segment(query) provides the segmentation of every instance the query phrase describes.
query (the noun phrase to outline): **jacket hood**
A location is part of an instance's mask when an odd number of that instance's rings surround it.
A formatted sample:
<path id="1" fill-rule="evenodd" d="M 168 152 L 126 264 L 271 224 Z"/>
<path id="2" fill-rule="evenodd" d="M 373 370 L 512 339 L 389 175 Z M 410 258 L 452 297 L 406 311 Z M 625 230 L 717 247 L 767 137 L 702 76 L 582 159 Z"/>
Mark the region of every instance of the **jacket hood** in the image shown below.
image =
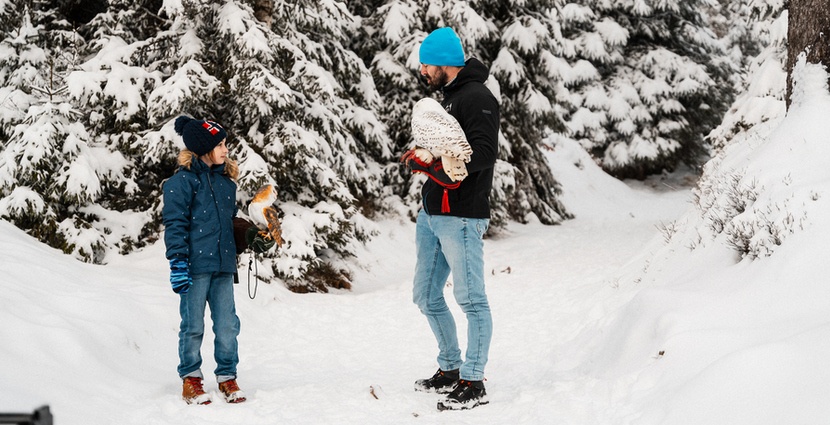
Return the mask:
<path id="1" fill-rule="evenodd" d="M 207 172 L 211 170 L 209 166 L 199 159 L 198 154 L 186 149 L 180 152 L 177 158 L 177 162 L 180 167 L 192 172 L 197 173 Z M 234 181 L 236 181 L 239 173 L 238 164 L 233 160 L 229 158 L 226 158 L 225 163 L 216 168 L 216 171 L 227 175 Z"/>
<path id="2" fill-rule="evenodd" d="M 452 92 L 467 83 L 474 82 L 485 83 L 489 76 L 489 68 L 477 59 L 475 58 L 470 58 L 452 82 L 442 89 L 445 93 Z"/>

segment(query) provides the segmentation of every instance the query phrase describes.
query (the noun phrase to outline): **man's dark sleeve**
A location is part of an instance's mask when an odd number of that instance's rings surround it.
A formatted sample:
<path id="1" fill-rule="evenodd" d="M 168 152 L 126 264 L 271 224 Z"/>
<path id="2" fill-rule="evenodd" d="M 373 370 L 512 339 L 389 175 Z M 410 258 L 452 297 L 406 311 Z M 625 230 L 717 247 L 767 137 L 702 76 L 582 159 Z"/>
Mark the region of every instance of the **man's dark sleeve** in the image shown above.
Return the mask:
<path id="1" fill-rule="evenodd" d="M 486 88 L 482 86 L 482 90 L 475 91 L 463 101 L 457 117 L 473 151 L 470 162 L 466 164 L 468 172 L 472 173 L 484 169 L 493 167 L 498 157 L 498 136 L 500 115 L 498 102 Z"/>

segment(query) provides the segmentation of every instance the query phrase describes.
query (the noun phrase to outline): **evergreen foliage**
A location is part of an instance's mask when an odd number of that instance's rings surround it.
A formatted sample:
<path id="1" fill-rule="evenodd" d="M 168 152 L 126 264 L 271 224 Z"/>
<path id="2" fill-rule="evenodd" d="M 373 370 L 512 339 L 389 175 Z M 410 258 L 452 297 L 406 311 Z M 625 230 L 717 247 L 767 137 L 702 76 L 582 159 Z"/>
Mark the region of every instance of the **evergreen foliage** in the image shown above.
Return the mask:
<path id="1" fill-rule="evenodd" d="M 554 224 L 569 216 L 557 198 L 558 185 L 552 175 L 541 150 L 543 131 L 548 127 L 549 111 L 539 110 L 537 102 L 547 103 L 544 76 L 532 73 L 519 83 L 509 74 L 513 69 L 501 72 L 494 66 L 502 47 L 509 43 L 502 40 L 500 23 L 534 19 L 536 2 L 524 2 L 523 6 L 511 8 L 497 2 L 433 2 L 422 0 L 393 0 L 385 2 L 370 2 L 370 7 L 352 6 L 355 13 L 365 13 L 364 32 L 357 37 L 356 49 L 372 63 L 372 71 L 387 105 L 382 111 L 398 153 L 403 153 L 411 144 L 409 125 L 412 105 L 421 98 L 433 95 L 419 77 L 418 49 L 421 41 L 432 30 L 444 26 L 453 27 L 461 38 L 467 57 L 477 57 L 492 68 L 488 86 L 500 100 L 502 121 L 500 141 L 500 159 L 497 163 L 493 191 L 491 197 L 492 213 L 491 228 L 503 227 L 510 218 L 524 223 L 531 212 L 546 224 Z M 411 202 L 413 216 L 421 180 L 402 170 L 388 177 L 391 185 L 402 188 L 396 192 Z M 527 60 L 532 62 L 537 56 L 529 54 Z M 538 36 L 544 44 L 544 33 Z"/>
<path id="2" fill-rule="evenodd" d="M 354 13 L 367 13 L 365 31 L 359 38 L 359 51 L 370 60 L 383 97 L 392 100 L 383 112 L 399 151 L 408 146 L 408 107 L 416 97 L 426 95 L 422 86 L 416 86 L 418 42 L 433 28 L 452 25 L 462 37 L 469 55 L 478 57 L 488 64 L 499 85 L 492 85 L 502 101 L 502 158 L 493 195 L 497 227 L 507 219 L 522 221 L 532 212 L 544 223 L 555 223 L 569 216 L 557 199 L 558 186 L 543 156 L 543 136 L 550 132 L 579 141 L 607 171 L 619 177 L 641 177 L 674 169 L 681 162 L 698 166 L 707 153 L 706 134 L 717 125 L 734 96 L 736 70 L 723 43 L 711 29 L 712 3 L 701 1 L 624 1 L 584 0 L 576 2 L 546 1 L 511 1 L 431 2 L 411 0 L 372 1 L 370 7 L 353 6 Z M 415 196 L 411 185 L 399 191 L 401 195 Z"/>
<path id="3" fill-rule="evenodd" d="M 421 181 L 396 161 L 410 145 L 410 110 L 418 99 L 434 95 L 419 78 L 418 44 L 431 30 L 450 25 L 458 31 L 468 56 L 479 58 L 491 67 L 489 86 L 502 105 L 500 151 L 492 196 L 494 230 L 510 220 L 555 224 L 571 217 L 559 200 L 559 186 L 546 160 L 545 149 L 556 149 L 554 134 L 579 141 L 607 171 L 621 177 L 637 177 L 672 169 L 681 161 L 695 164 L 706 147 L 702 137 L 719 122 L 736 89 L 761 83 L 736 78 L 731 64 L 757 50 L 760 56 L 746 65 L 762 70 L 780 55 L 775 23 L 731 28 L 725 16 L 751 16 L 782 8 L 772 2 L 721 1 L 581 0 L 567 3 L 559 0 L 475 0 L 462 2 L 415 0 L 311 1 L 226 0 L 218 3 L 189 0 L 58 0 L 47 2 L 0 0 L 0 216 L 49 244 L 88 262 L 105 262 L 108 251 L 126 253 L 159 239 L 160 183 L 175 172 L 175 158 L 183 144 L 173 130 L 173 120 L 181 114 L 214 119 L 228 129 L 231 155 L 240 162 L 240 208 L 263 183 L 276 185 L 286 246 L 259 259 L 264 278 L 277 277 L 296 291 L 325 291 L 327 287 L 349 288 L 349 272 L 341 261 L 374 232 L 371 220 L 379 213 L 415 213 Z M 712 134 L 716 143 L 750 121 L 745 114 Z"/>
<path id="4" fill-rule="evenodd" d="M 572 217 L 558 199 L 560 188 L 551 171 L 542 149 L 550 148 L 542 142 L 547 131 L 562 131 L 562 122 L 556 114 L 555 100 L 559 93 L 549 74 L 549 60 L 560 50 L 561 40 L 558 35 L 558 27 L 554 13 L 554 2 L 546 0 L 516 2 L 483 1 L 477 6 L 483 11 L 485 22 L 492 22 L 499 37 L 481 40 L 480 47 L 483 57 L 492 64 L 492 73 L 498 81 L 501 90 L 503 125 L 502 132 L 506 140 L 502 144 L 502 155 L 513 168 L 511 173 L 514 177 L 513 191 L 501 201 L 505 203 L 511 219 L 525 223 L 529 213 L 533 213 L 543 224 L 555 224 Z M 486 26 L 472 18 L 458 23 L 470 28 L 472 34 L 483 32 Z M 471 16 L 469 11 L 460 16 Z"/>
<path id="5" fill-rule="evenodd" d="M 172 130 L 172 121 L 181 113 L 216 119 L 229 130 L 232 153 L 240 162 L 240 196 L 242 203 L 264 182 L 278 187 L 286 246 L 262 262 L 295 290 L 325 290 L 325 285 L 306 283 L 304 276 L 310 270 L 340 270 L 320 265 L 351 254 L 356 244 L 370 236 L 373 227 L 363 216 L 378 209 L 384 166 L 391 157 L 386 128 L 373 111 L 381 103 L 370 73 L 358 56 L 343 46 L 360 24 L 341 3 L 309 1 L 282 2 L 274 9 L 271 28 L 257 21 L 250 6 L 237 0 L 205 5 L 199 2 L 132 2 L 111 0 L 106 11 L 71 31 L 68 21 L 58 18 L 59 5 L 43 5 L 44 11 L 18 13 L 14 3 L 3 8 L 4 27 L 2 77 L 4 146 L 0 165 L 3 200 L 0 214 L 47 242 L 88 261 L 102 262 L 109 247 L 128 251 L 158 237 L 159 186 L 175 169 L 175 156 L 183 146 Z M 69 52 L 75 53 L 75 63 L 56 63 L 52 78 L 44 69 Z M 348 274 L 340 272 L 329 280 L 343 280 Z M 51 98 L 39 87 L 50 87 Z"/>
<path id="6" fill-rule="evenodd" d="M 82 121 L 84 113 L 73 101 L 67 79 L 77 66 L 79 52 L 83 47 L 83 42 L 72 30 L 67 20 L 55 9 L 40 9 L 34 4 L 10 2 L 1 9 L 5 37 L 0 42 L 0 100 L 0 125 L 3 138 L 3 150 L 0 156 L 0 215 L 44 241 L 87 261 L 100 261 L 104 256 L 105 237 L 93 229 L 95 214 L 86 208 L 111 188 L 118 185 L 123 177 L 124 158 L 118 151 L 111 151 L 97 141 Z"/>
<path id="7" fill-rule="evenodd" d="M 580 141 L 595 157 L 605 170 L 619 177 L 642 178 L 650 174 L 673 170 L 679 162 L 698 166 L 706 151 L 704 136 L 718 123 L 734 95 L 730 80 L 735 70 L 726 57 L 725 49 L 710 28 L 704 10 L 709 3 L 702 1 L 658 1 L 631 0 L 616 2 L 590 0 L 558 8 L 567 45 L 562 53 L 571 67 L 563 67 L 562 82 L 571 94 L 563 104 L 567 135 Z"/>
<path id="8" fill-rule="evenodd" d="M 742 0 L 728 2 L 723 5 L 725 23 L 720 24 L 722 28 L 727 28 L 726 37 L 730 52 L 730 57 L 744 70 L 736 81 L 736 90 L 739 94 L 723 118 L 722 123 L 710 133 L 709 138 L 717 156 L 727 144 L 745 141 L 749 136 L 746 131 L 762 124 L 768 125 L 783 118 L 786 111 L 786 104 L 785 100 L 787 73 L 785 68 L 787 59 L 787 32 L 788 22 L 785 3 L 777 0 L 756 1 Z"/>
<path id="9" fill-rule="evenodd" d="M 804 195 L 794 193 L 785 199 L 779 199 L 781 191 L 772 190 L 761 182 L 773 183 L 773 187 L 792 185 L 790 173 L 780 181 L 772 182 L 767 168 L 764 175 L 744 167 L 752 162 L 744 156 L 753 154 L 752 146 L 764 143 L 770 130 L 778 126 L 786 115 L 787 41 L 788 17 L 783 3 L 776 0 L 764 1 L 737 1 L 723 3 L 725 19 L 732 24 L 725 33 L 732 56 L 748 71 L 736 82 L 739 93 L 720 125 L 709 134 L 713 149 L 713 157 L 703 168 L 703 172 L 693 192 L 699 223 L 695 226 L 685 225 L 697 234 L 691 246 L 702 245 L 720 237 L 743 258 L 768 257 L 780 246 L 785 238 L 803 228 L 807 216 L 793 216 L 794 205 L 805 205 L 816 200 L 814 194 Z M 807 78 L 812 71 L 801 62 L 799 69 L 802 78 Z M 818 89 L 811 87 L 802 91 L 802 98 L 808 98 L 803 92 Z"/>

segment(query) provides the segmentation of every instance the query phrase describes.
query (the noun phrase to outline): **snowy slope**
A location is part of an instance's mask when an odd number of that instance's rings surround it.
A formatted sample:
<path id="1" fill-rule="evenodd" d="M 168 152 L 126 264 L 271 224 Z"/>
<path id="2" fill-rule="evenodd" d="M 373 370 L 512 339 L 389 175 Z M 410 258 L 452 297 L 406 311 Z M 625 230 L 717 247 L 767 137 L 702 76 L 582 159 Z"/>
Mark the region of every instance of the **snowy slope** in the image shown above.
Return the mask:
<path id="1" fill-rule="evenodd" d="M 593 376 L 602 384 L 592 398 L 606 397 L 621 408 L 608 423 L 657 424 L 824 424 L 830 415 L 830 366 L 830 289 L 827 239 L 830 234 L 830 169 L 827 165 L 830 104 L 826 73 L 820 66 L 797 64 L 793 103 L 786 117 L 775 124 L 759 126 L 743 140 L 732 144 L 707 166 L 707 184 L 721 179 L 720 189 L 705 214 L 696 209 L 688 212 L 672 224 L 671 241 L 619 271 L 621 292 L 633 294 L 632 300 L 584 331 L 573 345 L 572 357 L 579 357 L 579 376 Z M 734 217 L 719 205 L 734 202 L 735 195 L 728 185 L 734 175 L 740 176 L 738 187 L 753 192 Z M 730 247 L 729 238 L 737 234 L 748 236 L 747 244 L 758 256 L 741 256 Z M 712 232 L 712 222 L 727 221 L 723 233 Z"/>

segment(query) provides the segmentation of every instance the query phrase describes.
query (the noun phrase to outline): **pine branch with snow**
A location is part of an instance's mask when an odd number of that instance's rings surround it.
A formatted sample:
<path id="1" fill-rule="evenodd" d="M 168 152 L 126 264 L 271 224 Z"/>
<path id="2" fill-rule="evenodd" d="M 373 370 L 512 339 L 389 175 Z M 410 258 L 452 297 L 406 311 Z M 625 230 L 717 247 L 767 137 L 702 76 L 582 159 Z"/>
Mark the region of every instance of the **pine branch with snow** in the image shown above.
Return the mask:
<path id="1" fill-rule="evenodd" d="M 563 120 L 566 125 L 566 135 L 577 140 L 595 156 L 605 170 L 619 177 L 644 177 L 650 174 L 673 170 L 681 161 L 694 166 L 703 160 L 707 148 L 704 137 L 719 121 L 733 97 L 732 75 L 735 71 L 720 40 L 712 32 L 703 12 L 704 2 L 669 1 L 651 5 L 645 2 L 617 2 L 586 1 L 579 5 L 570 4 L 556 10 L 562 15 L 563 53 L 567 67 L 556 73 L 570 95 L 565 97 Z M 574 72 L 578 67 L 584 68 L 582 72 Z"/>
<path id="2" fill-rule="evenodd" d="M 89 209 L 103 198 L 105 193 L 123 185 L 128 164 L 122 153 L 110 149 L 92 134 L 84 119 L 83 103 L 73 96 L 70 76 L 78 67 L 76 61 L 84 44 L 53 9 L 26 10 L 17 16 L 17 29 L 6 33 L 0 44 L 7 54 L 0 66 L 15 71 L 4 74 L 0 86 L 6 95 L 0 119 L 8 138 L 0 155 L 0 191 L 4 196 L 0 214 L 49 244 L 86 261 L 103 262 L 110 232 L 107 226 L 95 227 L 96 215 L 89 213 Z"/>
<path id="3" fill-rule="evenodd" d="M 730 29 L 727 40 L 736 62 L 741 64 L 742 73 L 736 87 L 738 94 L 722 121 L 708 136 L 716 152 L 724 148 L 727 144 L 746 139 L 746 132 L 757 125 L 775 123 L 783 119 L 786 109 L 785 95 L 787 74 L 785 69 L 787 57 L 787 14 L 783 3 L 775 1 L 757 1 L 750 4 L 743 2 L 736 2 L 731 4 L 729 25 Z"/>
<path id="4" fill-rule="evenodd" d="M 379 210 L 385 188 L 381 178 L 391 154 L 387 130 L 375 112 L 382 103 L 367 67 L 346 45 L 361 23 L 339 1 L 280 3 L 274 8 L 272 26 L 265 25 L 245 2 L 199 5 L 192 2 L 165 2 L 158 11 L 120 0 L 112 0 L 107 9 L 73 31 L 60 31 L 57 8 L 26 14 L 5 6 L 5 29 L 0 49 L 16 54 L 3 55 L 1 78 L 0 91 L 6 100 L 0 107 L 0 133 L 10 136 L 2 151 L 4 215 L 17 214 L 20 227 L 40 221 L 49 229 L 38 233 L 64 238 L 51 243 L 91 261 L 104 262 L 108 251 L 128 252 L 158 238 L 159 183 L 175 171 L 175 157 L 183 144 L 173 131 L 171 121 L 180 114 L 214 118 L 229 130 L 232 153 L 240 158 L 240 202 L 245 202 L 261 183 L 275 183 L 280 189 L 288 247 L 265 263 L 275 271 L 274 275 L 298 289 L 309 270 L 340 270 L 322 266 L 350 254 L 373 233 L 373 225 L 362 215 Z M 60 97 L 45 103 L 46 95 L 55 96 L 41 70 L 48 59 L 54 61 L 62 51 L 76 61 L 59 68 Z M 57 40 L 48 46 L 33 41 L 40 39 Z"/>

